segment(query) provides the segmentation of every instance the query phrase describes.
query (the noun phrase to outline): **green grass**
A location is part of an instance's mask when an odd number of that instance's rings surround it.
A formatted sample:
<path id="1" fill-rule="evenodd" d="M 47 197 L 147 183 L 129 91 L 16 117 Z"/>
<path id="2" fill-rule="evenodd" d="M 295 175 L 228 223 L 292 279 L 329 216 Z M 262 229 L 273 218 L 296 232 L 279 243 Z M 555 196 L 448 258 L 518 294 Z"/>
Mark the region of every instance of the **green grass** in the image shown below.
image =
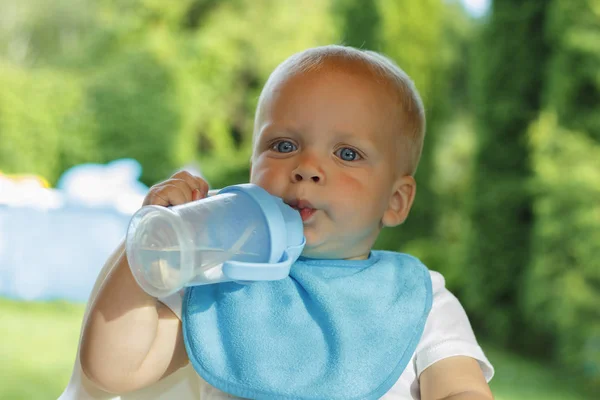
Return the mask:
<path id="1" fill-rule="evenodd" d="M 84 306 L 61 302 L 41 303 L 29 303 L 0 299 L 0 378 L 0 400 L 19 400 L 56 399 L 62 392 L 69 380 L 76 353 L 80 327 Z M 594 399 L 590 394 L 586 395 L 575 380 L 565 377 L 557 370 L 548 367 L 539 362 L 528 360 L 489 346 L 484 346 L 486 353 L 496 369 L 496 374 L 491 384 L 492 389 L 497 400 L 585 400 Z"/>
<path id="2" fill-rule="evenodd" d="M 568 372 L 549 367 L 541 362 L 527 359 L 490 346 L 483 345 L 487 356 L 494 366 L 496 373 L 490 384 L 496 400 L 590 400 L 599 398 L 585 392 L 583 388 L 583 382 Z"/>
<path id="3" fill-rule="evenodd" d="M 84 309 L 84 305 L 75 305 L 63 302 L 39 303 L 18 302 L 0 299 L 0 336 L 1 340 L 0 351 L 0 399 L 15 400 L 55 399 L 61 394 L 69 380 L 76 354 L 80 327 Z"/>

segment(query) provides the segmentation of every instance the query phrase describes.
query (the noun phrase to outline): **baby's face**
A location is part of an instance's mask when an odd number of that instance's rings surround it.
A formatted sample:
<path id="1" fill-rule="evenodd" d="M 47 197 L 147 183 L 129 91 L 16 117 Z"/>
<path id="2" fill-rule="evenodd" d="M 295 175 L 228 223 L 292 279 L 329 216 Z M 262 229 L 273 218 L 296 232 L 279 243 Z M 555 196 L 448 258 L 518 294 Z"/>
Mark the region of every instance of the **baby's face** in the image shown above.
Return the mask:
<path id="1" fill-rule="evenodd" d="M 399 123 L 393 97 L 382 87 L 360 72 L 350 73 L 327 67 L 321 70 L 296 75 L 277 85 L 266 94 L 256 121 L 256 135 L 250 180 L 300 210 L 304 224 L 304 232 L 307 242 L 303 255 L 316 258 L 366 258 L 383 225 L 395 225 L 388 221 L 390 203 L 396 201 L 394 194 L 398 177 L 399 152 L 397 127 Z"/>

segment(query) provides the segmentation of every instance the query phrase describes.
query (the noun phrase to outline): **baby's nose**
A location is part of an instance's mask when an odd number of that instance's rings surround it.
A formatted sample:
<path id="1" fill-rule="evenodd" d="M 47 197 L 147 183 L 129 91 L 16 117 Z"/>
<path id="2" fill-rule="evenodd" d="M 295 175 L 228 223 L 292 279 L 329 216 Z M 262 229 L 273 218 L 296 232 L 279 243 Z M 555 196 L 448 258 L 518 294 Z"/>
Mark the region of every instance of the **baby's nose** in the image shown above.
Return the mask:
<path id="1" fill-rule="evenodd" d="M 295 169 L 292 172 L 291 180 L 295 183 L 303 181 L 311 181 L 315 183 L 323 184 L 325 176 L 321 168 L 309 163 L 302 163 Z"/>
<path id="2" fill-rule="evenodd" d="M 307 179 L 311 179 L 313 182 L 318 183 L 321 179 L 321 177 L 317 175 L 310 176 L 310 174 L 306 176 Z M 299 182 L 305 179 L 305 176 L 299 173 L 296 173 L 294 177 L 294 181 L 297 182 Z"/>

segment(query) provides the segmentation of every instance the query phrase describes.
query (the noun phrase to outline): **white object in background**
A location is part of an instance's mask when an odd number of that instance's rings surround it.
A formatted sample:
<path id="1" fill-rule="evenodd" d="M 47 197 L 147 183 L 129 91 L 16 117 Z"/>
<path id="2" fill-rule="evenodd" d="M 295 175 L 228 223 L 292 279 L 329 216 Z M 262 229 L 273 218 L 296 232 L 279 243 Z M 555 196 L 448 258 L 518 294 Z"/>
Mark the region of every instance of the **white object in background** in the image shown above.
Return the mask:
<path id="1" fill-rule="evenodd" d="M 135 159 L 121 159 L 105 164 L 84 164 L 76 166 L 65 172 L 56 186 L 63 191 L 69 204 L 90 207 L 107 207 L 114 208 L 123 214 L 131 214 L 141 207 L 144 198 L 149 188 L 138 181 L 142 171 L 141 166 Z"/>
<path id="2" fill-rule="evenodd" d="M 64 206 L 64 196 L 57 190 L 44 187 L 40 180 L 33 177 L 25 177 L 16 179 L 0 174 L 0 206 L 21 207 L 27 207 L 42 210 L 56 209 Z"/>

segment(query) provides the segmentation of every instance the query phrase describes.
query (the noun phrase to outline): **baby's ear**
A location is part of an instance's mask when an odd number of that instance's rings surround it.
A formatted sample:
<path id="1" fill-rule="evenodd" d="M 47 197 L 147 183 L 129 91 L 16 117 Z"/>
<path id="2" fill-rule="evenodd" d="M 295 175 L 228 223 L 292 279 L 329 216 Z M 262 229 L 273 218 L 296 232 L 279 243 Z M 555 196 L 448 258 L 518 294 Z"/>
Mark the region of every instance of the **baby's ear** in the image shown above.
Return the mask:
<path id="1" fill-rule="evenodd" d="M 382 219 L 382 224 L 387 227 L 394 227 L 403 223 L 407 218 L 413 203 L 416 192 L 416 182 L 412 176 L 405 176 L 398 178 L 393 187 L 393 191 L 391 194 L 387 210 L 385 212 Z"/>

